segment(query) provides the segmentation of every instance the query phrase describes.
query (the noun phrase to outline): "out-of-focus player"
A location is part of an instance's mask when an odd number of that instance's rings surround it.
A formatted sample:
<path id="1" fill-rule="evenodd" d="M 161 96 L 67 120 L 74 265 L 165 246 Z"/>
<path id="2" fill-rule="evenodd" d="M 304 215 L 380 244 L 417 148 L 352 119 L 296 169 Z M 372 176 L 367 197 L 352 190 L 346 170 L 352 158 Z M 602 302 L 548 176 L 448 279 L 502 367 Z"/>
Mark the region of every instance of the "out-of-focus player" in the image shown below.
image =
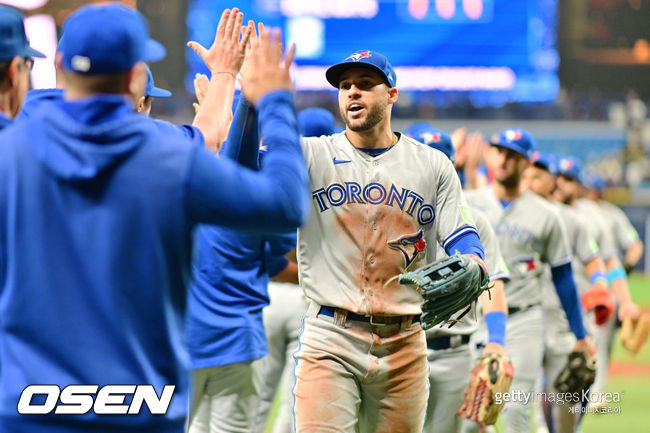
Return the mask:
<path id="1" fill-rule="evenodd" d="M 165 54 L 162 46 L 149 39 L 145 20 L 137 11 L 115 4 L 82 7 L 67 20 L 64 27 L 63 65 L 66 76 L 65 101 L 44 104 L 28 119 L 18 121 L 0 134 L 0 263 L 0 432 L 183 432 L 187 409 L 188 359 L 183 326 L 193 229 L 200 221 L 251 230 L 289 231 L 303 223 L 307 214 L 306 176 L 294 111 L 287 62 L 283 61 L 277 39 L 265 33 L 253 50 L 254 73 L 243 81 L 244 94 L 259 110 L 262 131 L 270 149 L 260 172 L 245 170 L 230 161 L 220 160 L 203 147 L 190 145 L 186 139 L 160 134 L 149 119 L 133 111 L 133 97 L 143 94 L 146 81 L 145 60 L 158 60 Z M 16 409 L 29 407 L 29 401 L 19 402 L 22 391 L 31 384 L 52 384 L 60 390 L 72 384 L 87 384 L 89 395 L 106 385 L 124 385 L 124 398 L 139 385 L 151 385 L 159 397 L 166 385 L 173 385 L 165 414 L 154 415 L 140 405 L 139 414 L 126 414 L 129 402 L 117 405 L 121 414 L 100 415 L 93 398 L 86 413 L 74 415 L 54 414 L 21 416 Z M 239 31 L 215 45 L 209 67 L 232 74 L 240 68 L 247 33 L 240 42 Z M 40 406 L 42 395 L 33 404 Z"/>
<path id="2" fill-rule="evenodd" d="M 419 322 L 422 298 L 411 286 L 400 286 L 394 276 L 436 259 L 437 242 L 451 255 L 457 250 L 482 262 L 483 251 L 452 164 L 442 153 L 390 129 L 391 108 L 398 98 L 395 72 L 385 56 L 373 51 L 357 51 L 327 70 L 326 78 L 338 91 L 339 110 L 346 125 L 345 132 L 323 137 L 302 139 L 311 183 L 312 213 L 307 224 L 298 230 L 298 258 L 301 285 L 311 302 L 304 322 L 297 354 L 295 397 L 296 428 L 298 432 L 422 432 L 428 392 L 425 336 Z"/>
<path id="3" fill-rule="evenodd" d="M 471 311 L 460 319 L 453 327 L 433 328 L 426 331 L 428 352 L 430 389 L 424 433 L 449 433 L 459 431 L 461 423 L 456 413 L 460 407 L 470 377 L 468 373 L 473 365 L 474 357 L 469 344 L 471 335 L 477 330 L 482 319 L 477 317 L 475 305 Z M 505 331 L 507 319 L 507 304 L 504 292 L 504 280 L 510 278 L 499 248 L 497 238 L 487 217 L 480 211 L 472 208 L 472 213 L 481 241 L 485 248 L 486 262 L 490 271 L 491 290 L 481 295 L 480 301 L 484 318 L 487 324 L 488 342 L 481 354 L 495 353 L 505 354 Z M 449 135 L 425 122 L 416 122 L 404 132 L 409 136 L 443 153 L 454 163 L 454 147 Z M 440 254 L 445 254 L 443 249 Z"/>
<path id="4" fill-rule="evenodd" d="M 555 188 L 555 181 L 554 177 L 557 173 L 557 159 L 552 155 L 535 152 L 532 158 L 532 165 L 526 169 L 524 183 L 526 187 L 543 198 L 552 202 L 566 228 L 567 240 L 573 252 L 573 267 L 577 287 L 581 296 L 585 296 L 587 292 L 599 297 L 601 305 L 596 312 L 590 311 L 587 315 L 586 327 L 592 338 L 597 338 L 596 325 L 602 323 L 614 314 L 615 297 L 607 288 L 606 270 L 603 259 L 607 259 L 615 252 L 599 250 L 599 246 L 588 225 L 582 224 L 582 219 L 575 209 L 553 200 L 553 192 Z M 550 270 L 544 274 L 543 285 L 544 294 L 542 304 L 544 308 L 545 324 L 543 374 L 546 379 L 546 386 L 548 393 L 559 393 L 554 387 L 554 381 L 566 364 L 567 357 L 574 347 L 575 337 L 571 332 L 560 302 L 553 288 Z M 551 410 L 554 430 L 559 433 L 572 433 L 575 429 L 578 412 L 571 409 L 581 402 L 571 398 L 566 401 L 555 399 L 551 400 Z M 545 418 L 537 416 L 538 428 L 546 425 Z M 538 405 L 538 414 L 542 414 L 541 405 Z"/>
<path id="5" fill-rule="evenodd" d="M 585 197 L 595 202 L 600 208 L 604 216 L 611 225 L 612 235 L 618 251 L 622 258 L 622 264 L 628 274 L 632 271 L 642 257 L 644 248 L 643 243 L 640 239 L 638 233 L 623 210 L 617 206 L 603 199 L 603 193 L 605 186 L 605 181 L 598 173 L 592 172 L 586 172 L 583 180 L 585 183 L 586 193 Z"/>
<path id="6" fill-rule="evenodd" d="M 571 331 L 577 339 L 574 349 L 592 354 L 595 348 L 585 329 L 581 303 L 577 293 L 571 263 L 571 254 L 563 225 L 552 205 L 530 191 L 522 192 L 521 183 L 524 172 L 529 165 L 535 147 L 533 137 L 525 130 L 514 128 L 502 131 L 491 144 L 495 149 L 494 155 L 489 159 L 495 182 L 486 188 L 466 192 L 469 203 L 486 213 L 494 228 L 511 277 L 505 284 L 509 315 L 506 332 L 506 349 L 514 367 L 514 377 L 510 391 L 511 395 L 531 395 L 542 364 L 543 338 L 542 280 L 544 264 L 550 265 L 554 285 L 569 323 Z M 505 404 L 502 415 L 506 432 L 521 432 L 528 431 L 530 399 L 515 398 Z"/>
<path id="7" fill-rule="evenodd" d="M 30 86 L 30 72 L 35 58 L 41 58 L 45 57 L 42 53 L 30 47 L 25 31 L 22 15 L 15 9 L 8 6 L 0 5 L 0 130 L 4 129 L 19 112 L 26 94 Z"/>

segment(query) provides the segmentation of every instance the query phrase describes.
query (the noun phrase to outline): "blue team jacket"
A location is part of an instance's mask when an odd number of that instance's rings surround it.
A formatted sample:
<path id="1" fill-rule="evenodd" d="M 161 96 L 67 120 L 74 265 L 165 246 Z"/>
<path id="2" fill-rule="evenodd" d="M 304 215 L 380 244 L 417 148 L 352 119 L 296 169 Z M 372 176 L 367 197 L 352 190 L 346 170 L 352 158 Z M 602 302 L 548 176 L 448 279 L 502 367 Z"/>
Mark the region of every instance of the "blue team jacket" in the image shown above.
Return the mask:
<path id="1" fill-rule="evenodd" d="M 153 121 L 133 112 L 131 103 L 119 95 L 100 95 L 77 102 L 58 101 L 45 103 L 28 118 L 15 122 L 0 133 L 0 396 L 0 432 L 154 431 L 159 432 L 182 432 L 187 409 L 189 360 L 184 333 L 186 286 L 189 281 L 192 231 L 199 221 L 250 230 L 283 232 L 297 228 L 307 218 L 308 188 L 290 92 L 277 92 L 268 95 L 258 104 L 265 138 L 276 143 L 273 158 L 267 157 L 264 169 L 258 172 L 243 169 L 231 161 L 220 160 L 178 134 L 161 134 Z M 58 415 L 19 416 L 16 409 L 22 390 L 30 384 L 55 384 L 62 388 L 70 384 L 152 384 L 159 395 L 166 383 L 177 387 L 167 414 L 151 416 L 145 407 L 139 416 L 85 414 L 69 417 Z"/>

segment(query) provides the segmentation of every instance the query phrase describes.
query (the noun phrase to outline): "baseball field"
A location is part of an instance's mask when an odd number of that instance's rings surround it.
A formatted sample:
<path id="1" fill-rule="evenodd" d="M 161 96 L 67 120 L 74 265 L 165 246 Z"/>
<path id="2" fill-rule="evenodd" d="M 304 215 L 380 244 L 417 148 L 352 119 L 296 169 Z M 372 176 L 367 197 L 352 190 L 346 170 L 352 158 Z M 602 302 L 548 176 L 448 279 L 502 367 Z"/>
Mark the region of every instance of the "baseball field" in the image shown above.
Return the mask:
<path id="1" fill-rule="evenodd" d="M 650 431 L 650 345 L 646 345 L 635 357 L 623 349 L 618 340 L 614 347 L 608 383 L 606 392 L 615 393 L 620 393 L 620 402 L 612 404 L 609 409 L 603 410 L 609 413 L 588 414 L 583 421 L 581 433 L 609 433 L 613 432 L 640 433 Z M 630 279 L 630 287 L 633 298 L 643 309 L 650 310 L 650 277 L 638 273 L 632 275 Z M 267 426 L 266 433 L 270 433 L 272 429 L 272 422 L 275 417 L 277 408 L 277 403 L 272 410 L 270 422 Z M 537 433 L 534 423 L 531 427 L 531 433 Z M 500 423 L 497 423 L 497 433 L 501 433 Z"/>

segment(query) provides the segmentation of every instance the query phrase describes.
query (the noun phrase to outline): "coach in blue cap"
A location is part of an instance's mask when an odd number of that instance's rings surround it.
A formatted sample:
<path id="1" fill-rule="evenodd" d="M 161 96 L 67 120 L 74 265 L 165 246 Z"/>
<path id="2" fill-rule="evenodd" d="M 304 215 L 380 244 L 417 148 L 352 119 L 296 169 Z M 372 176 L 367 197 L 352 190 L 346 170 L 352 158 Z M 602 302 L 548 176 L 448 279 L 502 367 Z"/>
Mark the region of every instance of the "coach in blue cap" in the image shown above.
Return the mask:
<path id="1" fill-rule="evenodd" d="M 147 82 L 144 94 L 138 99 L 135 110 L 149 117 L 151 111 L 153 99 L 156 98 L 165 98 L 169 97 L 173 94 L 168 90 L 156 87 L 154 83 L 154 79 L 150 68 L 146 65 L 147 78 Z"/>
<path id="2" fill-rule="evenodd" d="M 282 61 L 275 38 L 265 32 L 252 51 L 252 72 L 241 85 L 246 98 L 258 109 L 261 131 L 270 149 L 260 171 L 244 170 L 232 161 L 217 158 L 202 146 L 193 146 L 177 134 L 160 134 L 152 120 L 133 111 L 134 96 L 144 94 L 147 76 L 144 61 L 158 61 L 165 53 L 161 45 L 149 39 L 145 20 L 137 11 L 114 3 L 82 7 L 65 22 L 62 49 L 66 84 L 64 100 L 43 103 L 32 115 L 0 133 L 0 366 L 0 431 L 16 433 L 135 432 L 183 433 L 189 394 L 189 365 L 184 326 L 194 227 L 201 222 L 254 231 L 293 231 L 307 218 L 308 200 L 305 170 L 292 98 L 288 62 Z M 240 39 L 242 13 L 225 10 L 218 28 L 218 42 L 210 49 L 211 69 L 219 68 L 234 82 L 242 62 L 249 31 Z"/>
<path id="3" fill-rule="evenodd" d="M 42 58 L 46 56 L 30 47 L 25 31 L 22 15 L 14 8 L 0 5 L 0 130 L 7 126 L 20 110 L 26 93 L 29 89 L 29 77 L 34 57 Z"/>

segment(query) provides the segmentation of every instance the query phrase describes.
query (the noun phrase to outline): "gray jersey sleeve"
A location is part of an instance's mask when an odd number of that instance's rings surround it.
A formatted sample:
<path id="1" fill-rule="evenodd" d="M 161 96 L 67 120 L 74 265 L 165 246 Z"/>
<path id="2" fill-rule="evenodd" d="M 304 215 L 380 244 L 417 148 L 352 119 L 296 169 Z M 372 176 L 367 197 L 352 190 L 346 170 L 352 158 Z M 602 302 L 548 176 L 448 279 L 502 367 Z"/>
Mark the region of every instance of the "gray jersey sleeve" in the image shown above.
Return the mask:
<path id="1" fill-rule="evenodd" d="M 508 268 L 502 256 L 497 238 L 488 218 L 483 212 L 475 208 L 471 208 L 473 218 L 474 218 L 481 242 L 483 245 L 485 253 L 485 261 L 490 273 L 490 280 L 493 281 L 500 279 L 509 279 L 510 277 Z"/>
<path id="2" fill-rule="evenodd" d="M 618 207 L 609 203 L 604 203 L 604 209 L 606 209 L 606 214 L 611 217 L 613 226 L 613 235 L 615 243 L 619 250 L 625 251 L 636 242 L 639 240 L 639 236 L 636 230 L 632 225 L 626 214 Z"/>
<path id="3" fill-rule="evenodd" d="M 544 241 L 543 249 L 541 253 L 540 258 L 552 267 L 563 265 L 571 262 L 572 259 L 571 250 L 568 243 L 565 227 L 556 211 L 555 213 L 549 213 L 549 217 L 546 221 Z"/>
<path id="4" fill-rule="evenodd" d="M 441 163 L 432 168 L 433 173 L 437 173 L 437 181 L 436 208 L 440 214 L 437 217 L 438 224 L 437 229 L 437 236 L 439 244 L 446 250 L 449 244 L 468 231 L 472 231 L 478 233 L 475 227 L 475 223 L 470 210 L 466 203 L 459 179 L 450 161 L 445 157 Z"/>

